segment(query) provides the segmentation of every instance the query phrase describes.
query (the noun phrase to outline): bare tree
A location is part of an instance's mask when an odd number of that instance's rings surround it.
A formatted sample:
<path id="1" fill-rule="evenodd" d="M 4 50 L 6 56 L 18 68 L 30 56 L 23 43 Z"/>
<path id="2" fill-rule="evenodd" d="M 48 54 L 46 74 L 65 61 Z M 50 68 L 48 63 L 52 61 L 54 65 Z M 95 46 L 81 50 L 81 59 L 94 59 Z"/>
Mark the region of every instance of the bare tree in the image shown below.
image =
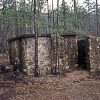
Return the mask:
<path id="1" fill-rule="evenodd" d="M 96 28 L 97 32 L 97 37 L 99 34 L 99 29 L 98 31 L 99 28 L 98 23 L 99 25 L 98 21 L 99 23 L 98 18 L 98 0 L 96 0 L 96 22 L 97 26 L 96 24 L 97 30 Z"/>
<path id="2" fill-rule="evenodd" d="M 35 77 L 38 77 L 39 76 L 38 69 L 38 33 L 36 25 L 36 0 L 34 0 L 34 26 L 35 38 Z"/>

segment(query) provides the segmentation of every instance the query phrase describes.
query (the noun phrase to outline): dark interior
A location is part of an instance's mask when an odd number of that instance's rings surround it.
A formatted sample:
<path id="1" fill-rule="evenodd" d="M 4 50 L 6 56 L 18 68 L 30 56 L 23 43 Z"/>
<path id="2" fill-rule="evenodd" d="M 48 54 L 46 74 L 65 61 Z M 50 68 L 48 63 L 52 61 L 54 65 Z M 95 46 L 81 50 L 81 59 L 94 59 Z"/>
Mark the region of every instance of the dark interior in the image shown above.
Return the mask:
<path id="1" fill-rule="evenodd" d="M 86 56 L 86 43 L 85 39 L 81 39 L 83 40 L 79 40 L 78 43 L 78 60 L 79 68 L 86 69 L 87 69 Z"/>

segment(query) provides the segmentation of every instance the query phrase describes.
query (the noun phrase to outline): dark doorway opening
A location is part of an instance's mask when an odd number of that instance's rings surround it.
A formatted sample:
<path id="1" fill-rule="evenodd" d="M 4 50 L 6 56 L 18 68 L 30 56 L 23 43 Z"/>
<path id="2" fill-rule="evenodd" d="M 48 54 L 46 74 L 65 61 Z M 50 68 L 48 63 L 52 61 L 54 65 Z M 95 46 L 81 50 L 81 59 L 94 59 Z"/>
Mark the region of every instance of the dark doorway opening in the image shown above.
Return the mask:
<path id="1" fill-rule="evenodd" d="M 86 44 L 87 44 L 85 40 L 86 39 L 82 39 L 78 41 L 78 62 L 79 68 L 87 70 L 88 68 L 87 69 L 88 65 L 87 67 L 86 55 L 87 57 Z"/>

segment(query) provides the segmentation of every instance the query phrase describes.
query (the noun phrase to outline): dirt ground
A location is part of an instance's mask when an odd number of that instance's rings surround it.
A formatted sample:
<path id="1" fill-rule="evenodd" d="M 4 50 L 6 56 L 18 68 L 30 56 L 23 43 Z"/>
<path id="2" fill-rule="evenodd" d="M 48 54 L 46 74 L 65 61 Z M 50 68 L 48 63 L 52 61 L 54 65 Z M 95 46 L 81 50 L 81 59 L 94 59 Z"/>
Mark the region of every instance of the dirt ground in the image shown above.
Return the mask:
<path id="1" fill-rule="evenodd" d="M 21 75 L 17 76 L 16 78 L 12 76 L 12 72 L 8 72 L 1 75 L 0 76 L 0 100 L 100 100 L 100 77 L 98 73 L 95 77 L 95 75 L 91 75 L 86 71 L 77 71 L 79 70 L 67 73 L 66 73 L 65 77 L 59 76 L 52 76 L 50 75 L 42 77 L 35 78 L 31 76 L 29 77 Z"/>

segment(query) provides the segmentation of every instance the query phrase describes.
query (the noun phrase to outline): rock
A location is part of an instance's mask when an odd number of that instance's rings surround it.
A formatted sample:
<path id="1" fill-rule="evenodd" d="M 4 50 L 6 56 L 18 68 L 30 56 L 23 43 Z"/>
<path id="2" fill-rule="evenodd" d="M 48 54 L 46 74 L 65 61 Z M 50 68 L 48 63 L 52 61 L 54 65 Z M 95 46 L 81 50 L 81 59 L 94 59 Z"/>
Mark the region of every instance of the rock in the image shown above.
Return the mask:
<path id="1" fill-rule="evenodd" d="M 6 71 L 6 66 L 1 64 L 0 65 L 0 73 L 2 73 Z"/>

